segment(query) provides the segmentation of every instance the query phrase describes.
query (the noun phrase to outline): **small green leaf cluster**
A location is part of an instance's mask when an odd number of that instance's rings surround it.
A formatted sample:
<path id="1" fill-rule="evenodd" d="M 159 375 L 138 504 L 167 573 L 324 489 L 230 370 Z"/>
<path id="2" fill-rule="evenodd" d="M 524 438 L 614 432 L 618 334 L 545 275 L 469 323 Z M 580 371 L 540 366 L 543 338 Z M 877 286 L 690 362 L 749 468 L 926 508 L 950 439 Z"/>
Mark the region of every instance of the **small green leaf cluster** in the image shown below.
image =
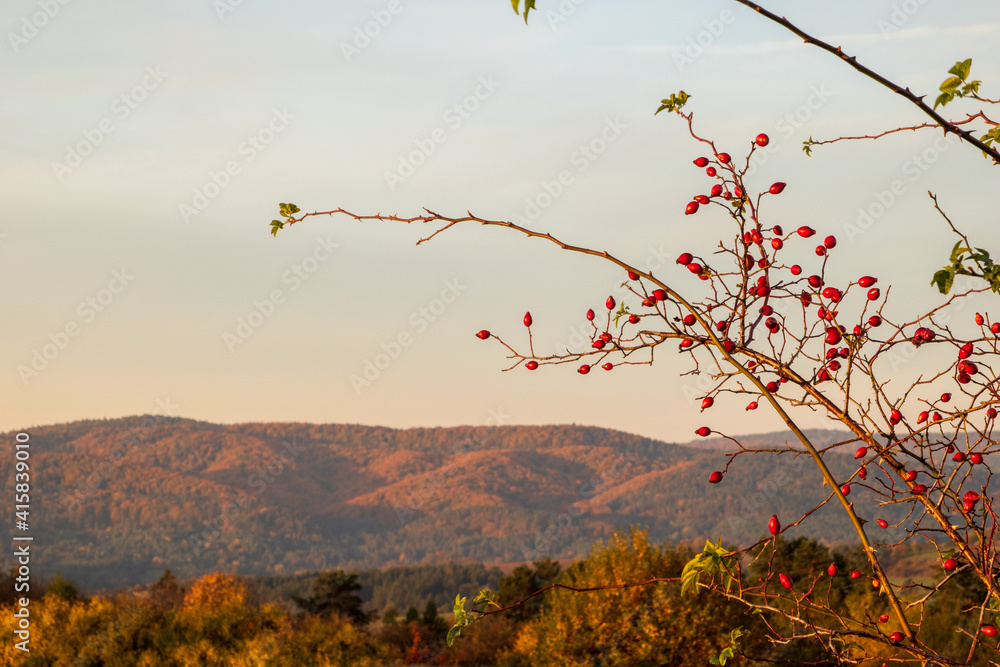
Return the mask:
<path id="1" fill-rule="evenodd" d="M 456 638 L 461 634 L 462 630 L 481 618 L 487 608 L 491 606 L 501 609 L 493 592 L 484 588 L 473 601 L 471 611 L 480 615 L 472 618 L 465 608 L 467 598 L 457 595 L 454 610 L 454 624 L 447 634 L 447 645 L 452 646 Z"/>
<path id="2" fill-rule="evenodd" d="M 977 80 L 967 81 L 973 60 L 968 59 L 956 63 L 948 72 L 953 75 L 944 81 L 939 88 L 941 93 L 935 101 L 934 108 L 946 105 L 954 99 L 969 96 L 976 97 L 981 81 Z"/>
<path id="3" fill-rule="evenodd" d="M 814 140 L 811 135 L 807 140 L 803 141 L 803 146 L 802 150 L 806 153 L 807 156 L 811 157 L 812 146 L 819 143 Z"/>
<path id="4" fill-rule="evenodd" d="M 709 660 L 710 664 L 717 665 L 725 665 L 728 660 L 734 658 L 739 648 L 739 639 L 744 636 L 751 634 L 741 626 L 731 631 L 730 636 L 730 644 L 722 650 L 719 655 L 712 655 Z"/>
<path id="5" fill-rule="evenodd" d="M 673 112 L 678 111 L 684 106 L 691 96 L 682 90 L 677 93 L 672 95 L 668 98 L 661 100 L 661 105 L 654 114 L 655 115 L 665 110 Z"/>
<path id="6" fill-rule="evenodd" d="M 953 285 L 956 275 L 968 275 L 982 278 L 990 285 L 993 292 L 1000 293 L 1000 264 L 994 263 L 987 251 L 981 248 L 971 249 L 963 245 L 961 240 L 953 248 L 950 259 L 950 264 L 935 273 L 931 284 L 936 285 L 942 294 L 949 293 Z M 978 272 L 965 266 L 968 261 L 975 262 Z"/>
<path id="7" fill-rule="evenodd" d="M 1000 144 L 1000 125 L 992 128 L 982 136 L 979 139 L 988 146 L 992 146 L 995 142 Z"/>
<path id="8" fill-rule="evenodd" d="M 279 203 L 279 214 L 287 219 L 283 221 L 275 219 L 270 223 L 272 236 L 276 236 L 278 231 L 283 228 L 287 224 L 291 224 L 293 216 L 301 210 L 299 207 L 294 204 L 288 203 Z"/>
<path id="9" fill-rule="evenodd" d="M 695 591 L 702 575 L 710 576 L 714 582 L 715 575 L 720 575 L 727 593 L 736 579 L 734 573 L 738 559 L 736 555 L 722 547 L 722 541 L 720 537 L 718 543 L 714 545 L 710 541 L 706 541 L 706 545 L 703 551 L 686 564 L 681 574 L 682 594 L 686 592 L 688 588 L 693 586 Z"/>

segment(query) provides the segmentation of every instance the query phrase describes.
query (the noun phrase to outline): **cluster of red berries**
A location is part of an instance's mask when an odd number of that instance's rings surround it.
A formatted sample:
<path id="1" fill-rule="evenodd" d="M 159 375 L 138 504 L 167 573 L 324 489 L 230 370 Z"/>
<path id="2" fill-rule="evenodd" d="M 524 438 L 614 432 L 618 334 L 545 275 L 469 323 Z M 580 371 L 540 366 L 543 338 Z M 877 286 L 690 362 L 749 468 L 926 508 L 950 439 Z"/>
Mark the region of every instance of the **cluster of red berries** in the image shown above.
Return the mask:
<path id="1" fill-rule="evenodd" d="M 741 200 L 746 195 L 739 186 L 734 186 L 732 192 L 725 188 L 726 179 L 720 176 L 715 166 L 710 166 L 710 158 L 702 156 L 695 159 L 693 163 L 696 167 L 704 169 L 707 176 L 714 178 L 718 178 L 723 182 L 714 184 L 709 195 L 697 195 L 685 206 L 685 214 L 690 215 L 696 213 L 702 205 L 709 204 L 713 198 L 720 197 L 726 200 L 730 200 L 734 197 Z M 728 153 L 722 152 L 715 155 L 715 161 L 721 167 L 733 172 L 732 157 Z M 782 182 L 776 182 L 770 186 L 768 192 L 774 195 L 781 194 L 787 185 Z M 762 147 L 768 145 L 769 139 L 767 135 L 762 133 L 755 138 L 755 143 Z"/>
<path id="2" fill-rule="evenodd" d="M 872 314 L 850 331 L 837 322 L 838 308 L 852 285 L 841 288 L 826 284 L 821 274 L 798 279 L 807 287 L 797 295 L 803 306 L 816 306 L 816 315 L 824 325 L 822 336 L 826 349 L 812 382 L 831 382 L 853 353 L 852 346 L 844 342 L 850 337 L 860 341 L 867 329 L 880 327 L 884 322 L 880 314 Z M 745 246 L 740 265 L 748 272 L 758 267 L 764 271 L 746 289 L 748 296 L 765 300 L 759 311 L 769 335 L 779 335 L 783 329 L 783 319 L 767 301 L 775 288 L 769 275 L 774 255 L 794 236 L 809 240 L 818 232 L 805 224 L 786 235 L 781 225 L 763 229 L 758 223 L 756 229 L 744 232 L 742 239 Z M 702 156 L 693 161 L 695 165 L 716 181 L 707 195 L 697 195 L 686 205 L 685 214 L 695 214 L 701 206 L 720 200 L 743 202 L 748 195 L 739 184 L 739 176 L 728 153 L 716 153 L 713 159 Z M 734 320 L 712 318 L 706 313 L 687 313 L 680 319 L 684 327 L 711 326 L 718 332 L 721 345 L 727 354 L 735 353 L 737 344 L 727 337 Z M 971 342 L 959 345 L 954 378 L 961 385 L 970 383 L 981 370 L 973 358 L 977 351 Z M 710 280 L 714 274 L 707 262 L 690 252 L 682 252 L 675 262 L 703 280 Z M 883 296 L 876 277 L 864 274 L 854 283 L 864 291 L 868 304 L 879 301 Z M 636 292 L 644 308 L 656 308 L 671 297 L 665 288 Z M 606 326 L 602 332 L 595 324 L 590 346 L 596 351 L 612 350 L 616 339 Z M 935 402 L 916 416 L 916 424 L 943 422 L 950 413 Z M 915 346 L 944 342 L 937 332 L 926 326 L 918 326 L 909 337 Z M 948 452 L 956 463 L 982 464 L 982 453 L 957 451 L 949 444 Z M 917 482 L 917 471 L 908 471 L 902 475 L 912 494 L 921 495 L 928 493 L 927 485 Z M 836 236 L 828 235 L 815 248 L 816 257 L 825 257 L 838 246 Z M 782 375 L 763 384 L 766 393 L 775 395 L 790 378 Z M 974 511 L 980 496 L 971 490 L 963 497 L 963 509 L 967 514 Z M 977 312 L 975 323 L 1000 336 L 1000 322 L 991 323 Z M 897 406 L 888 411 L 887 420 L 893 427 L 903 421 L 903 414 Z M 698 337 L 685 332 L 680 343 L 680 350 L 691 349 L 698 341 Z M 766 192 L 777 196 L 785 190 L 786 183 L 774 182 Z M 605 302 L 609 322 L 618 302 L 610 295 Z M 701 398 L 701 411 L 707 410 L 715 404 L 715 395 Z M 709 476 L 709 483 L 718 484 L 724 479 L 724 471 L 713 471 Z M 702 426 L 694 432 L 701 437 L 709 437 L 714 431 L 708 426 Z M 796 264 L 786 267 L 795 278 L 803 274 L 802 266 Z M 749 359 L 745 367 L 755 374 L 764 367 Z M 628 278 L 633 282 L 653 276 L 629 271 Z M 755 145 L 766 146 L 770 141 L 765 133 L 755 138 Z M 527 370 L 537 370 L 540 362 L 531 358 L 524 363 Z M 855 453 L 855 459 L 866 459 L 869 449 L 861 446 Z M 581 364 L 576 371 L 585 376 L 593 369 L 592 364 Z M 628 313 L 627 322 L 634 325 L 640 323 L 641 315 Z M 781 529 L 775 516 L 768 527 L 776 535 Z M 851 484 L 845 483 L 839 488 L 844 497 L 851 493 Z M 865 481 L 867 472 L 863 462 L 857 473 L 858 478 Z M 593 324 L 598 316 L 592 308 L 584 315 Z M 523 323 L 530 328 L 533 323 L 531 313 L 525 313 Z M 476 335 L 483 340 L 491 337 L 490 331 L 482 330 Z M 791 589 L 791 579 L 781 574 L 782 585 Z M 945 570 L 955 569 L 954 558 L 945 561 Z M 941 395 L 940 404 L 950 403 L 951 393 Z M 753 399 L 744 409 L 756 410 L 759 402 Z M 996 418 L 997 410 L 991 407 L 986 411 L 989 419 Z M 614 363 L 606 362 L 600 366 L 607 371 L 614 369 Z M 887 521 L 878 518 L 878 525 L 887 529 Z M 836 565 L 830 565 L 830 576 L 836 575 Z M 854 578 L 862 576 L 856 571 L 851 573 Z"/>

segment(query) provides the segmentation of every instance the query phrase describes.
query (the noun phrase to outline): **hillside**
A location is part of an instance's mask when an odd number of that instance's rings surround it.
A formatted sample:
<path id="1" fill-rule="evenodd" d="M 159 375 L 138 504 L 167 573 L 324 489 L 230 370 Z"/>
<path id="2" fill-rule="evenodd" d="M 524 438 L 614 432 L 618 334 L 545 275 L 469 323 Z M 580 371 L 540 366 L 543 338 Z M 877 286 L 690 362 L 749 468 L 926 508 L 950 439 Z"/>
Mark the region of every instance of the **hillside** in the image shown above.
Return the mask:
<path id="1" fill-rule="evenodd" d="M 479 562 L 506 567 L 547 556 L 560 559 L 581 557 L 617 527 L 636 523 L 650 528 L 652 539 L 703 543 L 704 539 L 747 540 L 761 535 L 770 513 L 791 517 L 824 499 L 817 472 L 805 457 L 739 456 L 721 485 L 707 484 L 708 473 L 725 465 L 725 456 L 713 446 L 680 446 L 600 428 L 569 426 L 394 429 L 351 425 L 279 424 L 220 425 L 177 418 L 136 417 L 127 419 L 84 421 L 31 429 L 33 491 L 31 521 L 37 573 L 53 577 L 57 571 L 91 589 L 154 581 L 168 566 L 181 578 L 219 569 L 258 575 L 284 575 L 332 568 L 361 569 L 449 562 Z M 805 527 L 827 543 L 852 542 L 850 528 L 835 508 L 825 507 Z M 750 437 L 755 446 L 780 446 L 785 437 L 775 434 Z M 854 469 L 850 457 L 832 454 L 828 457 L 835 471 Z M 836 442 L 837 432 L 816 432 L 818 442 Z M 4 475 L 4 497 L 12 497 L 12 475 Z"/>

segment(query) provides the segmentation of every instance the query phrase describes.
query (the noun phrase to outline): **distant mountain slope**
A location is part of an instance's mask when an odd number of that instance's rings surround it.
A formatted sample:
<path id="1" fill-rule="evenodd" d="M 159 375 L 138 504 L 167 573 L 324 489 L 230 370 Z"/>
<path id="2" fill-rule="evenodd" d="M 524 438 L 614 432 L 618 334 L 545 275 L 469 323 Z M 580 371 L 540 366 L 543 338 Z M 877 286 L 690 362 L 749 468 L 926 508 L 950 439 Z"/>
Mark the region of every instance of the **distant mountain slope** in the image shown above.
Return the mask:
<path id="1" fill-rule="evenodd" d="M 166 566 L 183 578 L 222 568 L 246 574 L 274 575 L 332 568 L 367 568 L 453 561 L 508 565 L 544 557 L 571 558 L 586 556 L 594 542 L 631 523 L 650 527 L 653 539 L 700 542 L 707 538 L 743 541 L 762 535 L 769 514 L 778 513 L 788 522 L 828 496 L 812 463 L 801 456 L 739 456 L 720 485 L 707 484 L 710 471 L 723 468 L 727 458 L 709 442 L 694 447 L 673 445 L 606 429 L 576 426 L 393 429 L 352 425 L 262 424 L 221 425 L 176 418 L 136 417 L 55 425 L 31 429 L 33 484 L 31 524 L 40 575 L 52 576 L 58 571 L 90 588 L 154 581 Z M 838 508 L 826 507 L 804 529 L 829 543 L 854 540 Z M 786 439 L 783 433 L 748 437 L 755 447 L 779 447 Z M 852 458 L 832 453 L 828 458 L 838 475 L 855 468 Z M 841 436 L 834 432 L 816 432 L 818 441 L 833 442 Z M 4 497 L 12 498 L 12 475 L 3 475 Z"/>

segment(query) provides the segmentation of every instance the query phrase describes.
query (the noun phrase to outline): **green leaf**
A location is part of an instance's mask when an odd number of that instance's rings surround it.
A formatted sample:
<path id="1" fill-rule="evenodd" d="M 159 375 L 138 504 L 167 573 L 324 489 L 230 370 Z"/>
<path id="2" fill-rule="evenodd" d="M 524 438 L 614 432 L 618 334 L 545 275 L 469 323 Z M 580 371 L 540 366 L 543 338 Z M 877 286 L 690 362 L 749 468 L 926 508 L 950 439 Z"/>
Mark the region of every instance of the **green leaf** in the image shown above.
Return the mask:
<path id="1" fill-rule="evenodd" d="M 473 602 L 473 608 L 481 606 L 485 608 L 491 605 L 498 609 L 502 608 L 497 601 L 494 593 L 488 589 L 482 589 Z"/>
<path id="2" fill-rule="evenodd" d="M 975 80 L 970 82 L 962 87 L 960 95 L 964 97 L 965 96 L 976 94 L 978 93 L 981 82 L 980 80 Z"/>
<path id="3" fill-rule="evenodd" d="M 697 585 L 700 573 L 700 563 L 698 563 L 696 558 L 686 565 L 681 579 L 682 583 L 682 596 L 692 584 L 695 588 L 695 592 L 697 592 Z"/>
<path id="4" fill-rule="evenodd" d="M 955 93 L 959 87 L 964 82 L 958 77 L 950 77 L 943 82 L 940 87 L 939 90 L 946 93 Z"/>
<path id="5" fill-rule="evenodd" d="M 945 106 L 954 98 L 954 94 L 943 93 L 936 98 L 933 109 L 935 109 L 939 106 Z"/>
<path id="6" fill-rule="evenodd" d="M 623 302 L 619 304 L 619 308 L 614 317 L 614 323 L 617 328 L 618 324 L 621 317 L 625 316 L 630 314 L 628 306 Z"/>
<path id="7" fill-rule="evenodd" d="M 981 248 L 976 248 L 976 253 L 970 253 L 970 258 L 980 263 L 990 265 L 988 264 L 992 264 L 992 260 L 990 259 L 988 251 Z"/>
<path id="8" fill-rule="evenodd" d="M 931 284 L 936 285 L 942 294 L 948 294 L 954 282 L 955 274 L 952 269 L 942 269 L 935 273 Z"/>
<path id="9" fill-rule="evenodd" d="M 967 59 L 964 61 L 957 62 L 948 72 L 957 76 L 962 80 L 965 80 L 969 75 L 971 69 L 972 59 Z"/>
<path id="10" fill-rule="evenodd" d="M 286 217 L 290 217 L 299 212 L 300 211 L 299 207 L 294 204 L 290 203 L 280 203 L 279 206 L 280 215 Z"/>
<path id="11" fill-rule="evenodd" d="M 460 635 L 462 630 L 470 624 L 465 607 L 466 599 L 457 594 L 454 609 L 454 619 L 455 623 L 449 631 L 446 640 L 449 647 L 453 644 L 454 640 Z"/>
<path id="12" fill-rule="evenodd" d="M 950 260 L 955 267 L 958 268 L 961 262 L 961 255 L 969 250 L 961 245 L 962 241 L 958 241 L 954 246 L 950 256 Z"/>
<path id="13" fill-rule="evenodd" d="M 523 14 L 525 23 L 527 23 L 528 15 L 531 10 L 536 9 L 535 4 L 535 0 L 525 0 L 525 5 Z M 515 13 L 520 13 L 519 7 L 520 3 L 520 0 L 512 0 L 512 5 Z"/>
<path id="14" fill-rule="evenodd" d="M 665 110 L 673 112 L 678 111 L 683 107 L 691 96 L 682 90 L 677 93 L 672 95 L 668 98 L 661 100 L 661 105 L 654 114 L 655 115 Z"/>
<path id="15" fill-rule="evenodd" d="M 734 581 L 730 571 L 735 565 L 735 558 L 732 553 L 722 547 L 721 537 L 714 546 L 710 541 L 706 541 L 705 549 L 685 565 L 681 576 L 682 596 L 692 585 L 696 593 L 701 574 L 708 574 L 714 578 L 716 574 L 719 574 L 728 591 Z"/>

